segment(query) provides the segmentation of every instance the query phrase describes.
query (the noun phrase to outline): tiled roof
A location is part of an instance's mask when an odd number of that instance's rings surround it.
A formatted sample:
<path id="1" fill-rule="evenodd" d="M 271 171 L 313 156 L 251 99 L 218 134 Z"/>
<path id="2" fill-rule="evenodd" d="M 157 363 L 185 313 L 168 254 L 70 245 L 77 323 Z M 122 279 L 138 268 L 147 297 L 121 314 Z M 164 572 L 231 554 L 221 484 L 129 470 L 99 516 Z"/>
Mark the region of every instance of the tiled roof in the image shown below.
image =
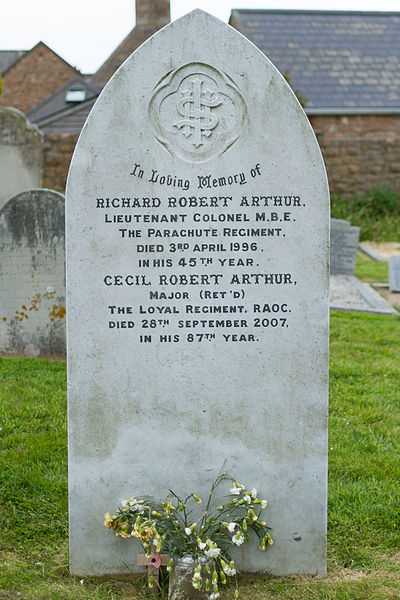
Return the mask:
<path id="1" fill-rule="evenodd" d="M 341 110 L 375 112 L 392 110 L 400 112 L 400 12 L 370 12 L 234 9 L 231 14 L 230 23 L 262 50 L 281 72 L 289 77 L 291 87 L 307 98 L 306 109 L 308 113 Z"/>
<path id="2" fill-rule="evenodd" d="M 5 71 L 9 68 L 27 52 L 26 50 L 0 50 L 0 73 L 4 74 Z"/>
<path id="3" fill-rule="evenodd" d="M 76 106 L 72 106 L 46 119 L 41 120 L 36 124 L 44 134 L 63 134 L 61 133 L 79 135 L 86 120 L 97 98 L 95 97 L 83 102 Z"/>
<path id="4" fill-rule="evenodd" d="M 28 112 L 27 116 L 31 122 L 35 124 L 45 133 L 80 133 L 84 123 L 93 105 L 99 94 L 99 90 L 86 78 L 76 77 L 61 87 L 55 92 Z M 68 102 L 66 96 L 68 91 L 76 91 L 81 90 L 85 92 L 85 97 L 83 101 L 79 102 Z"/>
<path id="5" fill-rule="evenodd" d="M 139 27 L 135 27 L 122 42 L 92 77 L 93 81 L 100 87 L 103 87 L 123 62 L 145 41 L 156 31 L 152 30 L 146 30 Z"/>

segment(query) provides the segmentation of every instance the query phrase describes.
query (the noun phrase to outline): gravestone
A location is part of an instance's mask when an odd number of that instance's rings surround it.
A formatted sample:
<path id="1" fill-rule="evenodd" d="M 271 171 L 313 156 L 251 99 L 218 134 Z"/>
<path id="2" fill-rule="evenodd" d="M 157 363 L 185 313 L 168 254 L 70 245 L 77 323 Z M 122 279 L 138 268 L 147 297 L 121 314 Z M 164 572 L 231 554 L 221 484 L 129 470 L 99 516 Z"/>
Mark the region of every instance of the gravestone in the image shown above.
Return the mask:
<path id="1" fill-rule="evenodd" d="M 131 495 L 150 494 L 162 500 L 170 489 L 185 495 L 194 492 L 204 495 L 226 458 L 226 469 L 269 501 L 267 516 L 275 543 L 265 554 L 254 545 L 238 550 L 239 569 L 250 572 L 289 573 L 325 573 L 327 446 L 329 200 L 326 174 L 318 145 L 304 112 L 286 82 L 266 57 L 238 32 L 198 9 L 158 32 L 127 59 L 102 92 L 83 129 L 71 165 L 67 188 L 67 260 L 69 435 L 70 571 L 80 576 L 135 572 L 140 543 L 118 539 L 103 527 L 103 515 Z"/>
<path id="2" fill-rule="evenodd" d="M 42 157 L 43 135 L 35 126 L 29 123 L 24 114 L 16 109 L 0 107 L 0 208 L 13 196 L 22 191 L 40 187 L 42 180 Z"/>
<path id="3" fill-rule="evenodd" d="M 392 292 L 400 292 L 400 255 L 393 255 L 389 257 L 388 263 L 389 283 L 389 290 Z"/>
<path id="4" fill-rule="evenodd" d="M 64 197 L 60 193 L 45 189 L 37 189 L 23 192 L 10 199 L 0 211 L 0 352 L 9 355 L 55 357 L 65 356 L 65 288 Z"/>
<path id="5" fill-rule="evenodd" d="M 338 219 L 331 219 L 330 242 L 330 273 L 334 275 L 337 274 L 354 275 L 359 238 L 360 228 L 352 226 L 347 221 Z"/>

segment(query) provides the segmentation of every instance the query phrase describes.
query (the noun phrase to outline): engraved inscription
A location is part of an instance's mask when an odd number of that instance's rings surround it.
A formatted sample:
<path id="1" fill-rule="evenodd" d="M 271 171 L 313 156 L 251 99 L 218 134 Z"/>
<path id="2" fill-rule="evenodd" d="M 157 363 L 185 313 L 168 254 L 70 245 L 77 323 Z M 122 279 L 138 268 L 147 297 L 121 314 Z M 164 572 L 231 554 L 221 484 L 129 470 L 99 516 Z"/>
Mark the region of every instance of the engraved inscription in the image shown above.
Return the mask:
<path id="1" fill-rule="evenodd" d="M 149 117 L 156 135 L 156 139 L 171 153 L 189 162 L 204 162 L 222 154 L 238 140 L 246 115 L 245 103 L 238 87 L 228 76 L 212 66 L 201 63 L 191 63 L 173 71 L 163 78 L 156 87 L 149 103 Z"/>

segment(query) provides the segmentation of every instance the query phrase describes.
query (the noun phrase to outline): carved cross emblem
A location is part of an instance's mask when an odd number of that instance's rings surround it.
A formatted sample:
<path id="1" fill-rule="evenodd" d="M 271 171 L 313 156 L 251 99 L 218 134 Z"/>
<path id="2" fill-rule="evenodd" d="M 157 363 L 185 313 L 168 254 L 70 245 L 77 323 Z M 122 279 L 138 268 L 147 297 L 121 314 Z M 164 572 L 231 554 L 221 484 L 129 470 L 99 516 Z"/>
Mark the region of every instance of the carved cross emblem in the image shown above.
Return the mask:
<path id="1" fill-rule="evenodd" d="M 213 129 L 217 126 L 219 119 L 217 115 L 211 112 L 211 108 L 215 108 L 223 103 L 222 99 L 217 94 L 212 92 L 207 86 L 203 93 L 202 88 L 204 82 L 198 77 L 191 81 L 192 85 L 191 89 L 187 88 L 182 91 L 182 96 L 177 103 L 177 110 L 184 118 L 177 121 L 173 125 L 179 129 L 183 127 L 183 134 L 188 138 L 193 135 L 193 144 L 197 148 L 203 144 L 202 136 L 209 137 Z"/>
<path id="2" fill-rule="evenodd" d="M 231 77 L 214 67 L 203 63 L 189 63 L 168 73 L 156 86 L 149 103 L 149 119 L 158 142 L 169 152 L 189 162 L 204 162 L 222 154 L 236 142 L 243 128 L 246 117 L 246 106 L 240 90 Z"/>

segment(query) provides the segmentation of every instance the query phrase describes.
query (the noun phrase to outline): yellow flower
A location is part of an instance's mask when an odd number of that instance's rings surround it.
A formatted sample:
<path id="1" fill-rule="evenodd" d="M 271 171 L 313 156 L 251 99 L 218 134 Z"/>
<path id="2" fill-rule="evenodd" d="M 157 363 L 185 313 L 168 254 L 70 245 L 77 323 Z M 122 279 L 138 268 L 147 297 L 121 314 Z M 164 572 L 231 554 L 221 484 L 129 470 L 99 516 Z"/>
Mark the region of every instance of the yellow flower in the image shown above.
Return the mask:
<path id="1" fill-rule="evenodd" d="M 127 539 L 131 537 L 130 534 L 124 531 L 121 531 L 117 533 L 117 535 L 123 538 Z"/>
<path id="2" fill-rule="evenodd" d="M 104 525 L 109 529 L 113 529 L 116 527 L 117 523 L 113 521 L 113 517 L 110 516 L 110 513 L 106 513 L 104 517 Z"/>

